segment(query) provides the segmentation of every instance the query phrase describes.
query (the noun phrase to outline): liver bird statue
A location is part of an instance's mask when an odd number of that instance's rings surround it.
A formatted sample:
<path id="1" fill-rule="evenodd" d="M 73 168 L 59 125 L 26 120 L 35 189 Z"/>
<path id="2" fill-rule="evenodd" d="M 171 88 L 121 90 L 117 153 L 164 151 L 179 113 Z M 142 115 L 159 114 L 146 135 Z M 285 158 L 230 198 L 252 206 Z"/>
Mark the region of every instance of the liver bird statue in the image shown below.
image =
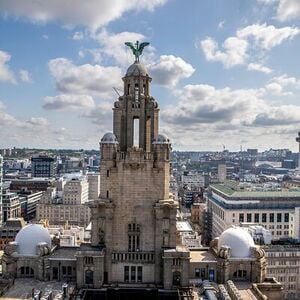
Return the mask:
<path id="1" fill-rule="evenodd" d="M 142 53 L 144 48 L 150 44 L 149 42 L 145 42 L 139 43 L 139 41 L 136 41 L 136 43 L 129 42 L 125 42 L 125 45 L 129 47 L 132 51 L 135 57 L 135 62 L 139 62 L 139 57 L 140 57 Z"/>

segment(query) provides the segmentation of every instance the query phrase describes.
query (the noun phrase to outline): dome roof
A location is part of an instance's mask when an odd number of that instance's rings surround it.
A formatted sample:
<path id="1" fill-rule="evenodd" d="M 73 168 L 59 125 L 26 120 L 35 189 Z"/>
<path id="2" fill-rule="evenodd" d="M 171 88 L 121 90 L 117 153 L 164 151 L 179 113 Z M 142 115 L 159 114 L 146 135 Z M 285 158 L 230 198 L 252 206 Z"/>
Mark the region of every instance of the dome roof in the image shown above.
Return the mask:
<path id="1" fill-rule="evenodd" d="M 104 134 L 104 136 L 102 138 L 100 143 L 105 144 L 103 143 L 108 144 L 118 144 L 118 142 L 116 136 L 112 133 L 111 132 Z"/>
<path id="2" fill-rule="evenodd" d="M 135 62 L 127 69 L 126 76 L 147 76 L 148 74 L 146 67 L 138 62 Z"/>
<path id="3" fill-rule="evenodd" d="M 220 250 L 222 246 L 227 246 L 231 248 L 230 256 L 236 258 L 245 258 L 250 257 L 251 253 L 250 252 L 250 248 L 255 246 L 254 241 L 250 234 L 245 230 L 239 227 L 231 227 L 223 232 L 220 236 L 218 242 L 218 250 Z"/>
<path id="4" fill-rule="evenodd" d="M 18 244 L 18 254 L 26 256 L 33 256 L 37 255 L 37 248 L 38 244 L 42 243 L 46 243 L 50 248 L 51 246 L 51 238 L 49 233 L 47 229 L 40 225 L 36 224 L 29 224 L 21 229 L 18 233 L 15 240 Z"/>
<path id="5" fill-rule="evenodd" d="M 169 139 L 166 135 L 160 134 L 153 140 L 153 144 L 170 144 L 170 140 Z"/>

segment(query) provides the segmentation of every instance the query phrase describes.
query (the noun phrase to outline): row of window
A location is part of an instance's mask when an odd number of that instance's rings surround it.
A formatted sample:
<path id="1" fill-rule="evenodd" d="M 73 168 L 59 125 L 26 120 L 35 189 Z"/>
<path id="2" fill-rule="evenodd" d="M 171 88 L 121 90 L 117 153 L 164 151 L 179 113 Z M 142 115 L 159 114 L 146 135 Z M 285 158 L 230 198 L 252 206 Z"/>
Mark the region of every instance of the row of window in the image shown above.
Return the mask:
<path id="1" fill-rule="evenodd" d="M 268 216 L 268 222 L 273 223 L 271 222 L 275 222 L 275 214 L 276 216 L 276 222 L 289 222 L 289 213 L 268 213 L 270 214 L 264 213 L 257 213 L 251 214 L 253 213 L 249 213 L 243 214 L 245 213 L 240 213 L 239 216 L 239 222 L 251 222 L 260 223 L 258 222 L 266 223 L 267 221 L 267 214 Z"/>
<path id="2" fill-rule="evenodd" d="M 149 262 L 150 261 L 154 261 L 154 254 L 152 253 L 113 253 L 112 255 L 112 259 L 115 261 L 145 261 Z"/>

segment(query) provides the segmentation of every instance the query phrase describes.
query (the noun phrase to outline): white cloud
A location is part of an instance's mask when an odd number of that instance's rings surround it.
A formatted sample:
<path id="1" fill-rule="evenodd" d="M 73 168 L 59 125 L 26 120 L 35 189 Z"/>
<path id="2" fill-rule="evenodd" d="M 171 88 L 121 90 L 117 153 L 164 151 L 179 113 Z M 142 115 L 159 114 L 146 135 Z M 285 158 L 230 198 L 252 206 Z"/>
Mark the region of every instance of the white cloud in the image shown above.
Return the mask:
<path id="1" fill-rule="evenodd" d="M 289 96 L 293 94 L 290 92 L 283 92 L 283 88 L 280 84 L 275 82 L 271 82 L 265 86 L 266 93 L 269 93 L 276 96 Z"/>
<path id="2" fill-rule="evenodd" d="M 290 40 L 300 33 L 300 28 L 287 27 L 277 28 L 273 25 L 259 24 L 254 24 L 249 26 L 248 26 L 237 31 L 237 37 L 243 39 L 249 39 L 253 38 L 256 45 L 257 46 L 264 49 L 269 50 L 274 47 L 279 45 L 285 40 Z"/>
<path id="3" fill-rule="evenodd" d="M 280 0 L 256 0 L 260 3 L 262 3 L 268 5 L 278 2 Z"/>
<path id="4" fill-rule="evenodd" d="M 19 76 L 21 81 L 27 83 L 32 83 L 32 79 L 30 73 L 26 70 L 21 69 L 19 72 Z"/>
<path id="5" fill-rule="evenodd" d="M 233 90 L 229 88 L 217 89 L 213 86 L 200 84 L 201 85 L 188 85 L 178 92 L 179 102 L 176 108 L 172 107 L 167 108 L 163 115 L 167 121 L 176 124 L 209 124 L 222 122 L 234 124 L 240 124 L 246 120 L 251 123 L 257 113 L 264 107 L 264 103 L 258 96 L 259 94 L 257 90 Z"/>
<path id="6" fill-rule="evenodd" d="M 190 77 L 194 73 L 195 69 L 189 64 L 182 59 L 182 58 L 171 55 L 162 55 L 157 63 L 150 65 L 149 68 L 150 73 L 153 78 L 155 83 L 159 85 L 169 86 L 172 87 L 176 85 L 179 80 Z"/>
<path id="7" fill-rule="evenodd" d="M 112 106 L 110 102 L 103 102 L 98 105 L 92 110 L 88 110 L 90 111 L 81 114 L 82 117 L 91 119 L 93 123 L 98 125 L 102 127 L 102 128 L 106 128 L 106 132 L 111 127 L 112 113 Z"/>
<path id="8" fill-rule="evenodd" d="M 279 5 L 277 9 L 277 16 L 280 21 L 286 21 L 292 19 L 294 19 L 300 17 L 300 4 L 299 0 L 280 0 Z"/>
<path id="9" fill-rule="evenodd" d="M 94 101 L 92 97 L 87 95 L 62 94 L 52 97 L 48 96 L 44 98 L 44 103 L 43 107 L 46 109 L 50 110 L 54 110 L 71 111 L 80 110 L 80 111 L 93 108 L 95 104 L 94 105 Z"/>
<path id="10" fill-rule="evenodd" d="M 277 4 L 277 19 L 282 22 L 287 21 L 298 18 L 300 17 L 300 4 L 299 0 L 257 0 L 258 2 L 267 5 Z"/>
<path id="11" fill-rule="evenodd" d="M 99 42 L 101 46 L 98 50 L 101 55 L 105 55 L 106 57 L 111 58 L 118 64 L 122 66 L 127 66 L 134 62 L 134 58 L 130 49 L 124 45 L 125 42 L 132 41 L 138 41 L 136 40 L 143 41 L 146 37 L 142 34 L 134 32 L 126 32 L 115 33 L 109 32 L 105 29 L 103 29 L 97 33 L 91 33 L 91 37 Z M 149 46 L 151 47 L 146 47 L 143 53 L 142 59 L 145 64 L 149 60 L 146 56 L 152 55 L 153 47 Z"/>
<path id="12" fill-rule="evenodd" d="M 236 35 L 226 39 L 221 48 L 213 38 L 209 37 L 199 42 L 206 59 L 209 61 L 218 61 L 222 63 L 226 69 L 238 65 L 243 65 L 248 63 L 248 70 L 254 71 L 258 71 L 266 73 L 270 73 L 271 69 L 262 66 L 261 62 L 251 62 L 249 58 L 257 56 L 259 59 L 267 51 L 287 40 L 291 40 L 300 33 L 300 28 L 288 27 L 277 28 L 273 25 L 261 24 L 253 24 L 237 30 Z"/>
<path id="13" fill-rule="evenodd" d="M 78 32 L 78 31 L 74 33 L 72 37 L 72 39 L 78 41 L 79 40 L 83 40 L 84 36 L 84 33 L 82 32 Z"/>
<path id="14" fill-rule="evenodd" d="M 13 71 L 11 71 L 11 70 L 7 63 L 10 61 L 11 57 L 12 56 L 8 53 L 0 50 L 0 81 L 13 83 L 14 85 L 16 82 L 15 77 Z"/>
<path id="15" fill-rule="evenodd" d="M 45 34 L 43 34 L 42 37 L 43 39 L 48 40 L 49 38 L 49 36 Z"/>
<path id="16" fill-rule="evenodd" d="M 31 117 L 31 118 L 26 121 L 26 122 L 29 126 L 38 127 L 45 127 L 49 126 L 49 123 L 47 119 L 43 117 Z"/>
<path id="17" fill-rule="evenodd" d="M 260 64 L 253 63 L 249 63 L 251 64 L 248 64 L 247 69 L 250 71 L 256 71 L 261 72 L 266 74 L 270 74 L 272 71 L 273 70 Z"/>
<path id="18" fill-rule="evenodd" d="M 275 107 L 270 107 L 268 111 L 266 112 L 261 113 L 257 115 L 253 123 L 253 125 L 266 126 L 274 126 L 278 125 L 280 126 L 293 124 L 298 123 L 299 125 L 300 121 L 299 119 L 300 113 L 300 106 L 290 105 L 281 105 L 283 106 Z"/>
<path id="19" fill-rule="evenodd" d="M 100 65 L 95 65 L 87 64 L 76 66 L 69 60 L 65 58 L 58 58 L 50 61 L 49 64 L 50 73 L 54 78 L 57 89 L 64 94 L 73 94 L 99 96 L 106 98 L 111 98 L 113 94 L 112 88 L 121 86 L 122 73 L 120 68 L 116 67 L 104 67 Z"/>
<path id="20" fill-rule="evenodd" d="M 278 134 L 281 139 L 287 139 L 294 132 L 295 134 L 295 128 L 300 126 L 300 105 L 279 105 L 274 103 L 270 104 L 265 97 L 269 95 L 264 91 L 265 87 L 257 89 L 237 89 L 225 88 L 219 89 L 211 85 L 200 84 L 198 85 L 187 85 L 175 93 L 178 97 L 179 101 L 176 105 L 170 106 L 162 110 L 162 124 L 163 132 L 167 134 L 174 143 L 174 147 L 178 149 L 203 150 L 221 148 L 224 143 L 227 148 L 236 149 L 242 144 L 247 147 L 258 147 L 261 149 L 265 147 L 282 147 L 282 143 L 278 141 Z"/>
<path id="21" fill-rule="evenodd" d="M 300 80 L 295 78 L 296 77 L 291 77 L 286 74 L 285 74 L 275 77 L 272 78 L 271 81 L 279 84 L 284 87 L 287 86 L 289 86 L 293 88 L 300 88 Z"/>
<path id="22" fill-rule="evenodd" d="M 60 21 L 65 25 L 69 26 L 84 25 L 94 30 L 120 17 L 127 11 L 152 10 L 157 7 L 165 4 L 167 0 L 133 0 L 129 1 L 123 0 L 91 0 L 87 1 L 77 0 L 69 1 L 53 0 L 49 1 L 15 0 L 1 0 L 0 5 L 0 11 L 5 14 L 28 19 L 33 22 L 43 23 L 56 20 Z"/>
<path id="23" fill-rule="evenodd" d="M 246 40 L 240 39 L 235 37 L 231 37 L 225 40 L 223 44 L 223 51 L 219 49 L 218 43 L 212 38 L 209 37 L 201 41 L 201 47 L 204 53 L 207 60 L 210 61 L 218 61 L 223 63 L 226 68 L 229 68 L 238 65 L 244 64 L 247 57 L 247 53 L 248 44 Z"/>

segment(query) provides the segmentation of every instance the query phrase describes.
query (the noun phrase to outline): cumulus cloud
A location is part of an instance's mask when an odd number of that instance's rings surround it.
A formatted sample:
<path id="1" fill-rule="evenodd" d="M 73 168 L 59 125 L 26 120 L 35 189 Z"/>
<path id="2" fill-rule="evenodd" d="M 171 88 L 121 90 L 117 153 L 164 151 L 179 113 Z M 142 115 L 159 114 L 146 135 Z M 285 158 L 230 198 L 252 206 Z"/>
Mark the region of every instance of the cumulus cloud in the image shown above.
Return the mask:
<path id="1" fill-rule="evenodd" d="M 200 45 L 205 57 L 209 61 L 217 61 L 222 63 L 226 69 L 238 65 L 242 65 L 248 63 L 248 70 L 253 71 L 259 71 L 268 74 L 271 70 L 268 68 L 262 66 L 260 62 L 253 62 L 249 61 L 252 55 L 260 57 L 262 53 L 270 50 L 274 47 L 279 45 L 287 40 L 291 40 L 300 33 L 300 28 L 286 26 L 288 27 L 277 28 L 273 25 L 269 25 L 265 24 L 253 24 L 237 30 L 236 36 L 230 37 L 225 40 L 221 48 L 213 38 L 208 37 L 200 42 Z"/>
<path id="2" fill-rule="evenodd" d="M 123 0 L 116 0 L 112 1 L 108 0 L 91 0 L 87 1 L 77 0 L 69 1 L 53 0 L 49 1 L 15 0 L 2 0 L 0 3 L 0 11 L 4 14 L 27 19 L 33 22 L 44 23 L 51 21 L 57 20 L 61 21 L 64 25 L 70 26 L 83 25 L 88 27 L 94 30 L 120 17 L 127 11 L 152 10 L 157 7 L 165 4 L 168 0 L 133 0 L 129 1 Z"/>
<path id="3" fill-rule="evenodd" d="M 278 125 L 280 126 L 293 124 L 298 123 L 299 125 L 300 121 L 299 119 L 300 113 L 300 108 L 299 106 L 291 105 L 282 105 L 284 106 L 276 107 L 270 107 L 268 111 L 258 114 L 252 124 L 252 125 L 259 126 L 274 126 Z"/>
<path id="4" fill-rule="evenodd" d="M 201 47 L 207 60 L 210 61 L 217 61 L 222 62 L 225 67 L 228 68 L 238 65 L 244 64 L 247 56 L 248 41 L 234 37 L 229 37 L 231 38 L 226 39 L 222 46 L 223 50 L 220 50 L 217 42 L 209 37 L 199 43 L 201 43 Z"/>
<path id="5" fill-rule="evenodd" d="M 195 69 L 189 63 L 185 62 L 182 58 L 171 55 L 163 55 L 159 58 L 158 62 L 149 66 L 149 70 L 156 84 L 160 85 L 173 87 L 177 84 L 179 80 L 190 77 L 194 73 Z"/>
<path id="6" fill-rule="evenodd" d="M 117 67 L 106 67 L 99 65 L 86 64 L 77 66 L 73 64 L 73 62 L 65 58 L 59 58 L 49 61 L 49 70 L 55 81 L 56 86 L 59 91 L 64 94 L 94 95 L 106 98 L 112 98 L 112 87 L 120 87 L 122 74 L 121 69 Z"/>
<path id="7" fill-rule="evenodd" d="M 225 144 L 229 148 L 237 149 L 241 143 L 246 144 L 250 147 L 258 146 L 256 141 L 260 140 L 260 147 L 266 147 L 280 145 L 276 138 L 280 133 L 286 137 L 295 131 L 295 126 L 300 126 L 300 105 L 280 105 L 273 102 L 272 104 L 267 100 L 268 94 L 265 87 L 254 89 L 233 89 L 228 87 L 219 89 L 211 85 L 200 84 L 198 85 L 187 85 L 175 93 L 179 100 L 177 105 L 167 107 L 162 110 L 162 127 L 164 132 L 175 142 L 174 147 L 182 149 L 215 149 L 219 145 Z M 265 138 L 261 139 L 262 134 Z"/>
<path id="8" fill-rule="evenodd" d="M 293 94 L 290 92 L 284 92 L 283 90 L 283 86 L 278 83 L 274 82 L 271 82 L 265 86 L 265 89 L 266 93 L 269 93 L 276 96 L 290 96 Z"/>
<path id="9" fill-rule="evenodd" d="M 265 5 L 277 4 L 277 19 L 280 21 L 286 21 L 300 17 L 300 2 L 297 0 L 256 0 L 260 3 L 267 4 Z"/>
<path id="10" fill-rule="evenodd" d="M 300 2 L 297 0 L 281 0 L 277 9 L 277 16 L 280 21 L 286 21 L 292 19 L 294 19 L 300 17 Z"/>
<path id="11" fill-rule="evenodd" d="M 290 40 L 300 33 L 300 28 L 287 27 L 277 28 L 274 26 L 265 24 L 254 24 L 241 29 L 237 31 L 237 37 L 243 39 L 249 39 L 253 38 L 256 45 L 257 46 L 267 50 L 269 50 L 274 47 L 279 45 L 285 40 Z"/>
<path id="12" fill-rule="evenodd" d="M 31 126 L 38 127 L 47 127 L 49 124 L 48 120 L 46 118 L 42 117 L 32 117 L 26 121 L 27 124 Z"/>
<path id="13" fill-rule="evenodd" d="M 255 71 L 260 72 L 267 74 L 268 74 L 272 73 L 272 69 L 271 69 L 260 64 L 253 63 L 249 63 L 251 64 L 248 64 L 247 69 L 251 71 Z"/>
<path id="14" fill-rule="evenodd" d="M 90 109 L 94 107 L 94 101 L 92 97 L 87 95 L 64 94 L 63 94 L 52 97 L 49 96 L 44 98 L 44 103 L 43 107 L 46 109 L 51 110 L 61 110 L 66 111 L 83 110 Z"/>
<path id="15" fill-rule="evenodd" d="M 178 106 L 176 108 L 172 107 L 167 108 L 164 112 L 164 116 L 168 122 L 179 124 L 197 124 L 206 123 L 231 122 L 240 124 L 241 116 L 245 122 L 245 118 L 250 122 L 252 121 L 256 112 L 260 111 L 264 103 L 258 97 L 258 91 L 254 90 L 233 90 L 229 88 L 217 89 L 213 86 L 200 84 L 201 85 L 188 85 L 178 92 L 179 100 Z M 243 115 L 246 111 L 248 114 Z"/>
<path id="16" fill-rule="evenodd" d="M 11 57 L 12 56 L 8 53 L 0 50 L 0 81 L 13 83 L 14 85 L 16 82 L 16 80 L 13 71 L 12 71 L 7 63 L 10 61 Z"/>
<path id="17" fill-rule="evenodd" d="M 133 56 L 130 49 L 124 45 L 125 42 L 132 41 L 134 42 L 138 40 L 142 42 L 145 38 L 145 35 L 135 32 L 127 32 L 127 31 L 116 33 L 109 32 L 105 29 L 103 29 L 99 32 L 95 33 L 91 33 L 91 37 L 99 42 L 102 47 L 97 50 L 103 56 L 113 59 L 115 63 L 116 63 L 122 66 L 127 66 L 133 62 Z M 154 48 L 150 46 L 145 48 L 143 54 L 142 59 L 144 63 L 145 63 L 153 58 L 153 54 Z"/>
<path id="18" fill-rule="evenodd" d="M 105 128 L 109 125 L 107 124 L 111 124 L 112 114 L 112 107 L 111 103 L 107 102 L 102 102 L 94 108 L 94 109 L 87 112 L 81 114 L 81 117 L 87 118 L 92 120 L 92 124 L 93 123 L 102 127 Z"/>
<path id="19" fill-rule="evenodd" d="M 290 76 L 286 75 L 288 74 L 285 74 L 275 77 L 272 78 L 271 81 L 279 84 L 284 87 L 288 86 L 291 87 L 296 88 L 300 88 L 300 80 L 294 77 Z"/>
<path id="20" fill-rule="evenodd" d="M 30 73 L 26 70 L 21 69 L 19 72 L 19 76 L 21 81 L 27 83 L 32 83 L 32 79 Z"/>

